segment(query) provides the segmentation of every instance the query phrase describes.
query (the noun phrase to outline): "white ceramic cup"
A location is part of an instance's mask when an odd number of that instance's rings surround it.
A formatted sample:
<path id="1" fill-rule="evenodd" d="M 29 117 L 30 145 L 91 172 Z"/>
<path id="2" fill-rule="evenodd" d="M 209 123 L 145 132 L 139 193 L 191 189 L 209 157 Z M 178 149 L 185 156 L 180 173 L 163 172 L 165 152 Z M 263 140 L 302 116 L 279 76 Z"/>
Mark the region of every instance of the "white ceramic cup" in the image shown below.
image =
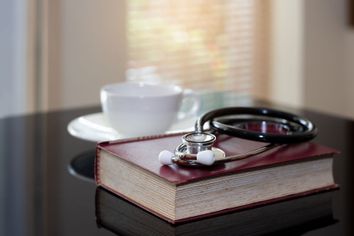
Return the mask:
<path id="1" fill-rule="evenodd" d="M 192 116 L 195 116 L 200 106 L 200 100 L 191 90 L 185 91 L 180 86 L 170 85 L 162 85 L 127 82 L 122 83 L 112 84 L 104 86 L 101 90 L 101 103 L 103 112 L 111 127 L 124 137 L 132 137 L 159 134 L 166 132 L 174 122 L 180 119 L 185 119 Z M 181 112 L 180 110 L 182 102 L 191 102 L 189 111 Z"/>

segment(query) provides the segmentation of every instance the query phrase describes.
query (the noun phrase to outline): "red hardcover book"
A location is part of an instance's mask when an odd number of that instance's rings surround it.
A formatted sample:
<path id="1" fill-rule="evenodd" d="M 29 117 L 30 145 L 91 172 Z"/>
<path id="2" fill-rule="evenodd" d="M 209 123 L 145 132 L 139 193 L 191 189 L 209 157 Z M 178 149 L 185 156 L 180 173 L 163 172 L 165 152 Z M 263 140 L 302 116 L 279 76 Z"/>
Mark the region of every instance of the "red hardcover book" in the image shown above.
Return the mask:
<path id="1" fill-rule="evenodd" d="M 158 216 L 163 219 L 173 223 L 188 221 L 208 216 L 264 204 L 298 196 L 335 188 L 332 172 L 333 155 L 338 152 L 334 149 L 310 142 L 280 146 L 257 155 L 242 160 L 218 164 L 213 166 L 198 168 L 183 167 L 174 165 L 166 166 L 161 165 L 158 159 L 158 154 L 162 149 L 173 150 L 181 142 L 181 134 L 152 136 L 101 143 L 97 145 L 97 152 L 95 166 L 95 178 L 97 184 Z M 258 148 L 267 144 L 226 136 L 219 136 L 216 146 L 225 151 L 226 156 L 242 153 Z"/>

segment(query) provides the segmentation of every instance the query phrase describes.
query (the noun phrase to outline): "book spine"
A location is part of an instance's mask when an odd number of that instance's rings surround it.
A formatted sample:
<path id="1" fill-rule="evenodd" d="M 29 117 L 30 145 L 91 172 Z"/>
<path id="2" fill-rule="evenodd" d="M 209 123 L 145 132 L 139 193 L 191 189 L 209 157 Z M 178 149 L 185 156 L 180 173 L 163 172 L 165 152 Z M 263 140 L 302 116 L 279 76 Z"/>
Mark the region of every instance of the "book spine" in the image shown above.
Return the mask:
<path id="1" fill-rule="evenodd" d="M 96 184 L 99 186 L 101 185 L 101 181 L 99 172 L 100 164 L 100 154 L 102 150 L 100 146 L 98 145 L 96 148 L 96 155 L 94 163 L 94 176 Z"/>

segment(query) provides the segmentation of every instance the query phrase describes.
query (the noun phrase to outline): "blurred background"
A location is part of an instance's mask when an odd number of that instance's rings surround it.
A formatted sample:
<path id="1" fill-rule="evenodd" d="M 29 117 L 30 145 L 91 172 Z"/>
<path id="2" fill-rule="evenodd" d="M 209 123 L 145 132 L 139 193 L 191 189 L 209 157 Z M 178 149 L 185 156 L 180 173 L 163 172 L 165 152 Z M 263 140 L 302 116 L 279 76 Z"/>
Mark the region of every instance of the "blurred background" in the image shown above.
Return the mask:
<path id="1" fill-rule="evenodd" d="M 0 117 L 42 111 L 99 105 L 99 90 L 102 85 L 127 80 L 175 83 L 188 88 L 203 90 L 232 90 L 241 95 L 248 95 L 286 105 L 310 108 L 315 110 L 354 118 L 354 39 L 354 26 L 350 24 L 350 0 L 164 0 L 17 0 L 1 0 L 0 8 Z"/>

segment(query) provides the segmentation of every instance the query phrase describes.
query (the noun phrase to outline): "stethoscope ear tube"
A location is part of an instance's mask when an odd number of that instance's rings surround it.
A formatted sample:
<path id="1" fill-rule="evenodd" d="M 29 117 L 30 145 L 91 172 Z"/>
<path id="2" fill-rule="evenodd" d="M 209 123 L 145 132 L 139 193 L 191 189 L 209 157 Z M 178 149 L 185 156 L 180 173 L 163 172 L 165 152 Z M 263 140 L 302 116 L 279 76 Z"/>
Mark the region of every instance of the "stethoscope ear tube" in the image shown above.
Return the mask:
<path id="1" fill-rule="evenodd" d="M 211 111 L 205 114 L 198 119 L 195 125 L 195 129 L 198 131 L 202 131 L 205 123 L 209 122 L 210 128 L 219 133 L 250 140 L 272 143 L 276 143 L 281 144 L 303 142 L 311 140 L 317 135 L 318 131 L 315 125 L 308 119 L 289 113 L 267 108 L 247 107 L 230 107 L 226 108 L 223 108 Z M 287 132 L 281 133 L 271 132 L 269 133 L 257 130 L 248 129 L 239 124 L 246 123 L 244 118 L 237 118 L 237 116 L 242 116 L 248 115 L 250 120 L 254 117 L 258 117 L 258 121 L 266 124 L 266 122 L 289 128 Z M 230 118 L 224 118 L 229 116 L 235 116 Z"/>

